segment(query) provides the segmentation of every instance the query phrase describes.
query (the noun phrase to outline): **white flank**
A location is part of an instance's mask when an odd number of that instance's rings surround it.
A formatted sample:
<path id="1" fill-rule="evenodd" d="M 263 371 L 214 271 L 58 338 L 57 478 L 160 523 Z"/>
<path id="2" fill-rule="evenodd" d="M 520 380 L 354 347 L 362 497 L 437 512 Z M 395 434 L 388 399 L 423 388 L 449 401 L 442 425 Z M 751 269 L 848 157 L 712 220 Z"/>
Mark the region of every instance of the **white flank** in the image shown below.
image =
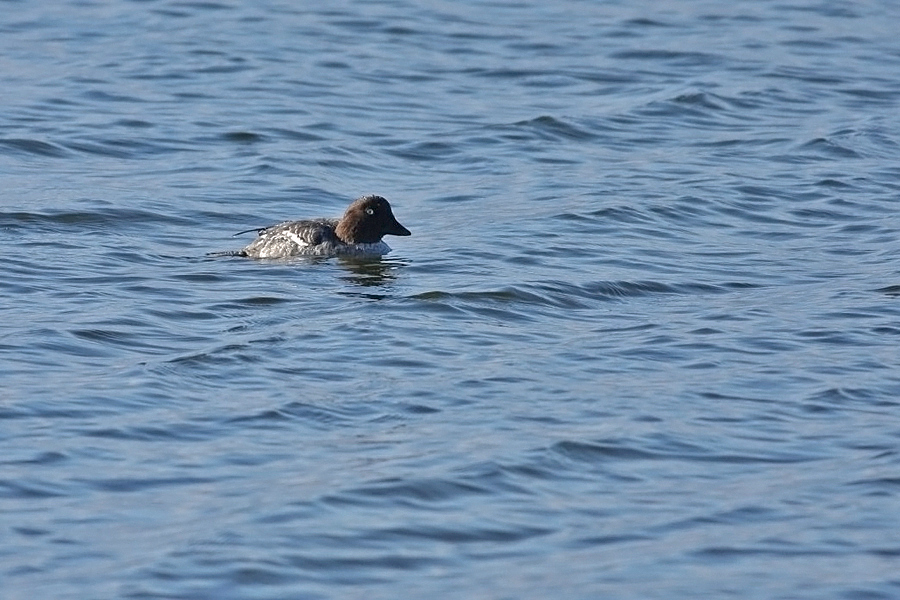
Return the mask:
<path id="1" fill-rule="evenodd" d="M 295 233 L 289 230 L 282 233 L 287 237 L 294 243 L 301 248 L 305 248 L 310 245 L 301 237 Z"/>

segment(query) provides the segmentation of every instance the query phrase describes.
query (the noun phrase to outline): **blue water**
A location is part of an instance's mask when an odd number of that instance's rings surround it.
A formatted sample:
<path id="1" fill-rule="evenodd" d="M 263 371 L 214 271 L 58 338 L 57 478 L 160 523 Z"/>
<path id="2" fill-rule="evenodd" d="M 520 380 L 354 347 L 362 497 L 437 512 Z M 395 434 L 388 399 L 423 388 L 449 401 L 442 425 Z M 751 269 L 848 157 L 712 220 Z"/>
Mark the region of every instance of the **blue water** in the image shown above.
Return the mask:
<path id="1" fill-rule="evenodd" d="M 7 599 L 522 599 L 900 599 L 900 240 L 900 5 L 886 1 L 465 1 L 347 0 L 327 3 L 141 0 L 0 2 L 0 294 L 0 598 Z M 294 218 L 338 216 L 355 196 L 384 194 L 412 237 L 385 239 L 395 250 L 381 259 L 262 261 L 207 256 L 249 243 L 238 231 Z"/>

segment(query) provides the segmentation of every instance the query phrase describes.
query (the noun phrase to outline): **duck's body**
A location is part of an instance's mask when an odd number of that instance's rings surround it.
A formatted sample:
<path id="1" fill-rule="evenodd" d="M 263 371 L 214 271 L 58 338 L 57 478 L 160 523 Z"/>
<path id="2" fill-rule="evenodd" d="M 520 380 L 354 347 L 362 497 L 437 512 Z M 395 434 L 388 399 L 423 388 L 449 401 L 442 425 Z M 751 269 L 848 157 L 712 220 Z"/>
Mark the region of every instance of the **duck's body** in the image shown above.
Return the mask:
<path id="1" fill-rule="evenodd" d="M 290 221 L 257 230 L 260 236 L 240 251 L 239 255 L 255 258 L 280 258 L 296 256 L 379 255 L 389 252 L 391 248 L 381 240 L 384 235 L 409 236 L 410 232 L 397 221 L 387 200 L 382 197 L 370 195 L 359 198 L 350 205 L 341 219 L 321 219 Z"/>

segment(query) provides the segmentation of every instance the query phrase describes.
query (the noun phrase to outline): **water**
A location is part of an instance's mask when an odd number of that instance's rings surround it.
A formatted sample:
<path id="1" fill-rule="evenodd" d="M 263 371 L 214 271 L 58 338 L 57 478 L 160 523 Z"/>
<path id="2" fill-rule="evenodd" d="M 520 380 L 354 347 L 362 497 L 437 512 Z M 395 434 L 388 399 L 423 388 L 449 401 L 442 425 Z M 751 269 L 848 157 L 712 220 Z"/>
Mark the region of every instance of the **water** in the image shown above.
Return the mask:
<path id="1" fill-rule="evenodd" d="M 310 7 L 294 2 L 61 1 L 0 3 L 0 249 L 5 257 L 0 286 L 0 577 L 3 599 L 644 598 L 900 598 L 900 351 L 900 166 L 898 7 L 892 2 L 593 2 L 347 0 Z M 395 251 L 379 260 L 256 261 L 206 256 L 248 243 L 231 233 L 289 218 L 338 216 L 354 196 L 384 194 L 413 237 L 386 239 Z"/>

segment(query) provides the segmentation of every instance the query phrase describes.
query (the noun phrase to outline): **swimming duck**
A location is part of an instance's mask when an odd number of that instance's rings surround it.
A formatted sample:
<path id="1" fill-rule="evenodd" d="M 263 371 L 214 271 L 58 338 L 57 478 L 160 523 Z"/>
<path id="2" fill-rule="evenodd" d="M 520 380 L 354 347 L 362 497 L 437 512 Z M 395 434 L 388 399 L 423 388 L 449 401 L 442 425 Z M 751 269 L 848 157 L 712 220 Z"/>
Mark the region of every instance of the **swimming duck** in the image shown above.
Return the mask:
<path id="1" fill-rule="evenodd" d="M 256 239 L 236 254 L 253 258 L 280 258 L 296 256 L 379 255 L 389 252 L 390 248 L 382 239 L 384 235 L 408 236 L 412 233 L 397 221 L 387 200 L 378 195 L 365 195 L 350 204 L 341 219 L 317 219 L 290 221 L 255 230 L 259 233 Z"/>

